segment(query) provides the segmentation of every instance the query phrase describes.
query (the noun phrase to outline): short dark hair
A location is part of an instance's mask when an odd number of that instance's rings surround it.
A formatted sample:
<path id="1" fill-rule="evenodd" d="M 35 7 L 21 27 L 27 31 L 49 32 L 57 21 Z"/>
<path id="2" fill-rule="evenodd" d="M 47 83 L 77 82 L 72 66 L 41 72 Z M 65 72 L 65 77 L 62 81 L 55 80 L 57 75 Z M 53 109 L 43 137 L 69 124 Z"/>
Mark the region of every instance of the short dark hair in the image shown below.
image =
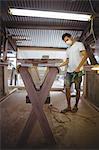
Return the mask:
<path id="1" fill-rule="evenodd" d="M 66 33 L 62 35 L 62 39 L 63 41 L 66 36 L 70 38 L 71 36 L 71 34 L 67 33 Z"/>

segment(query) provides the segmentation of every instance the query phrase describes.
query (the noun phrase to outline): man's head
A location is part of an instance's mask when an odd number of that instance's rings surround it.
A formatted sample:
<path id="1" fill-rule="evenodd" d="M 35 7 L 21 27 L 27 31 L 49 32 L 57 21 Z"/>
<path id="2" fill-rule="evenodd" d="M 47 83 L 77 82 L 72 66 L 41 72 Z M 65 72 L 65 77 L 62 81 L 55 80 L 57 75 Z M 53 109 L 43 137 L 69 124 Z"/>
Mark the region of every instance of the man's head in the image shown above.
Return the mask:
<path id="1" fill-rule="evenodd" d="M 73 40 L 74 41 L 72 36 L 70 35 L 72 34 L 66 33 L 62 35 L 62 41 L 63 39 L 65 43 L 70 46 L 73 44 Z"/>

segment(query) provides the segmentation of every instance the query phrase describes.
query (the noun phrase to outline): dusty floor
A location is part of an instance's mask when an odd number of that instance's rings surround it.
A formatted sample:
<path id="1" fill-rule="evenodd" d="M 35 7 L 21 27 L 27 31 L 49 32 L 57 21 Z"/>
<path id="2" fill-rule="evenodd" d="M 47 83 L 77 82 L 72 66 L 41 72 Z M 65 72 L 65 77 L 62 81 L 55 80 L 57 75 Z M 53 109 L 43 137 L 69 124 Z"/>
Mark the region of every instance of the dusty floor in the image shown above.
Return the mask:
<path id="1" fill-rule="evenodd" d="M 51 92 L 51 100 L 53 104 L 51 108 L 48 104 L 44 105 L 44 110 L 48 119 L 50 126 L 52 130 L 57 143 L 57 145 L 52 149 L 70 149 L 68 148 L 75 149 L 99 149 L 99 112 L 90 107 L 85 102 L 80 100 L 79 104 L 79 108 L 78 112 L 74 114 L 72 113 L 61 114 L 59 111 L 65 108 L 67 104 L 66 103 L 65 96 L 63 93 L 59 92 Z M 4 149 L 15 149 L 21 133 L 31 110 L 31 104 L 26 104 L 25 101 L 26 92 L 21 90 L 15 92 L 2 102 L 0 104 L 1 114 L 0 118 L 1 138 L 1 148 Z M 34 149 L 38 148 L 41 149 L 46 149 L 50 148 L 46 145 L 46 141 L 44 138 L 38 122 L 37 122 L 31 133 L 27 142 L 27 144 L 24 149 L 30 149 L 30 148 Z M 72 98 L 72 106 L 73 106 L 75 102 L 75 98 Z"/>

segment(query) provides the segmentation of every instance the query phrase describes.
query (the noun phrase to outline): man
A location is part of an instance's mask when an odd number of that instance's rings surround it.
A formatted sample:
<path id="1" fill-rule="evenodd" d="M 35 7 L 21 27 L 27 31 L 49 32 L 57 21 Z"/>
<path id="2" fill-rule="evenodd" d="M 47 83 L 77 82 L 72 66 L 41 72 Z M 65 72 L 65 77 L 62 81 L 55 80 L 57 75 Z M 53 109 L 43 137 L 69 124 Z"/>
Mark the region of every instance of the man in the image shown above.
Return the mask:
<path id="1" fill-rule="evenodd" d="M 78 104 L 80 97 L 80 87 L 82 79 L 82 76 L 83 66 L 85 63 L 87 58 L 87 54 L 84 46 L 82 42 L 75 41 L 75 39 L 68 33 L 66 33 L 62 35 L 62 40 L 64 40 L 64 41 L 68 46 L 68 47 L 66 51 L 66 61 L 65 61 L 59 66 L 61 67 L 67 65 L 66 83 L 66 95 L 68 107 L 65 109 L 60 112 L 63 113 L 70 111 L 75 112 L 77 112 L 78 108 Z M 73 82 L 75 83 L 76 95 L 76 102 L 73 108 L 72 110 L 71 108 L 71 101 L 70 103 L 71 95 L 71 86 Z"/>

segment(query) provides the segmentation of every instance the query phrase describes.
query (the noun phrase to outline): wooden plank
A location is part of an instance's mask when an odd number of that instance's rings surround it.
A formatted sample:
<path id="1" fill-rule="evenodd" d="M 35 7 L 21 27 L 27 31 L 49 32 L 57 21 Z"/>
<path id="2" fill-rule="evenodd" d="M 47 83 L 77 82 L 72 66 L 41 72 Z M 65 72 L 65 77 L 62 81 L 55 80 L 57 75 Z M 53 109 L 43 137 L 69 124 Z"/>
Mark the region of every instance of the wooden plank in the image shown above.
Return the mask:
<path id="1" fill-rule="evenodd" d="M 90 47 L 86 42 L 85 44 L 86 50 L 91 63 L 91 65 L 93 65 L 98 64 L 96 59 L 91 48 Z"/>
<path id="2" fill-rule="evenodd" d="M 4 66 L 2 67 L 7 66 L 8 66 L 8 63 L 6 62 L 0 62 L 0 66 Z"/>
<path id="3" fill-rule="evenodd" d="M 7 99 L 7 98 L 17 90 L 17 88 L 14 88 L 14 89 L 10 91 L 7 95 L 5 95 L 0 99 L 0 103 Z"/>
<path id="4" fill-rule="evenodd" d="M 36 121 L 37 121 L 37 118 L 33 109 L 32 110 L 26 123 L 24 127 L 19 140 L 17 144 L 17 147 L 22 147 L 26 145 L 27 141 L 27 139 L 28 139 L 31 132 L 34 126 Z"/>
<path id="5" fill-rule="evenodd" d="M 96 73 L 97 72 L 90 69 L 94 66 L 90 66 L 89 69 L 87 66 L 85 70 L 86 72 L 85 77 L 86 75 L 86 85 L 85 90 L 86 90 L 84 94 L 84 97 L 89 101 L 98 107 L 99 107 L 99 75 Z"/>
<path id="6" fill-rule="evenodd" d="M 3 61 L 6 62 L 7 60 L 7 55 L 8 43 L 8 39 L 6 38 L 4 38 L 3 45 Z"/>
<path id="7" fill-rule="evenodd" d="M 3 64 L 2 62 L 0 63 L 4 68 L 4 76 L 3 81 L 4 79 L 3 83 L 4 81 L 4 94 L 8 94 L 8 80 L 7 67 L 7 63 L 6 65 L 7 61 L 7 57 L 8 43 L 7 30 L 5 27 L 5 31 L 3 32 L 5 32 L 3 38 Z"/>
<path id="8" fill-rule="evenodd" d="M 8 88 L 8 67 L 6 66 L 4 66 L 4 93 L 7 95 L 9 93 Z"/>
<path id="9" fill-rule="evenodd" d="M 4 68 L 0 66 L 0 99 L 4 94 L 4 81 L 3 83 L 4 79 Z"/>
<path id="10" fill-rule="evenodd" d="M 46 77 L 44 82 L 43 83 L 41 88 L 40 95 L 43 95 L 44 97 L 45 98 L 41 97 L 41 99 L 43 99 L 44 103 L 46 99 L 50 90 L 54 80 L 55 80 L 55 78 L 58 72 L 58 68 L 54 67 L 56 68 L 53 68 L 49 67 L 49 72 Z M 46 91 L 46 89 L 47 89 L 47 90 Z M 43 100 L 41 100 L 41 101 L 42 101 Z"/>

